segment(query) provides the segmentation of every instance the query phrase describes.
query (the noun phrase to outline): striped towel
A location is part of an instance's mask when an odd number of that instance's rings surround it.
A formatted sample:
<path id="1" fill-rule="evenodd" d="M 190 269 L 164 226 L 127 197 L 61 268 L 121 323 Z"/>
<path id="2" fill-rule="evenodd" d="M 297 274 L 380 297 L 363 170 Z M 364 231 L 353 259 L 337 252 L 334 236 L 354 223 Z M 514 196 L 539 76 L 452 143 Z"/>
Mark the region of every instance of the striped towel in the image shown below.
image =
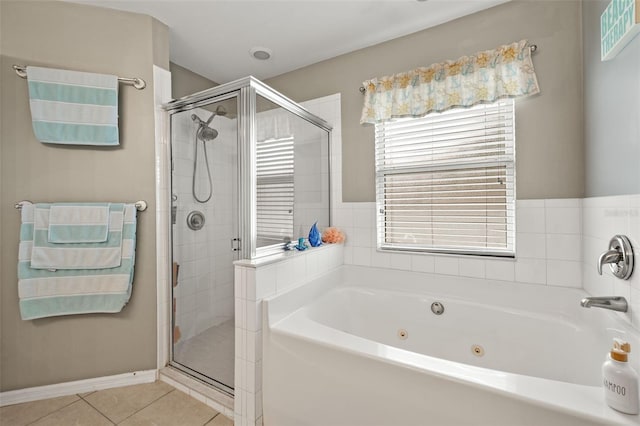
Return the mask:
<path id="1" fill-rule="evenodd" d="M 119 145 L 118 124 L 118 76 L 27 66 L 27 73 L 33 129 L 36 137 L 42 142 L 62 144 L 112 146 Z"/>
<path id="2" fill-rule="evenodd" d="M 109 222 L 110 216 L 108 202 L 97 205 L 55 204 L 50 207 L 48 231 L 48 241 L 51 243 L 99 243 L 106 242 L 109 235 Z"/>
<path id="3" fill-rule="evenodd" d="M 123 208 L 123 221 L 122 244 L 130 246 L 131 250 L 123 250 L 119 266 L 113 268 L 80 270 L 76 269 L 59 269 L 55 271 L 31 268 L 31 257 L 35 232 L 34 227 L 36 205 L 27 205 L 22 206 L 22 223 L 20 231 L 20 238 L 18 264 L 18 292 L 21 317 L 25 320 L 54 316 L 89 313 L 113 313 L 120 312 L 130 298 L 134 273 L 136 228 L 136 209 L 134 204 L 120 204 Z"/>
<path id="4" fill-rule="evenodd" d="M 50 221 L 55 207 L 66 208 L 85 209 L 102 206 L 89 204 L 47 204 L 41 203 L 35 205 L 33 216 L 33 243 L 31 253 L 31 262 L 30 267 L 36 269 L 94 269 L 113 268 L 119 266 L 123 256 L 128 256 L 134 250 L 131 239 L 123 238 L 124 230 L 124 204 L 102 204 L 108 209 L 109 225 L 109 230 L 106 241 L 102 242 L 74 243 L 65 244 L 51 243 L 48 238 L 51 233 L 51 226 Z M 125 230 L 130 234 L 131 230 Z"/>

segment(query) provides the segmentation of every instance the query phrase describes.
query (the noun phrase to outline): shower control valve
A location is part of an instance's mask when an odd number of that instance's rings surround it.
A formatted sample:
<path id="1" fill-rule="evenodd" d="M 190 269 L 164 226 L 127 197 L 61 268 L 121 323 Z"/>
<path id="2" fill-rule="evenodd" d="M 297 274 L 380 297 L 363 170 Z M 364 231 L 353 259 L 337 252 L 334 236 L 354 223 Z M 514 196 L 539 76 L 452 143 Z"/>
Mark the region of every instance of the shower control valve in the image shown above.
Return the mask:
<path id="1" fill-rule="evenodd" d="M 608 263 L 613 275 L 621 279 L 628 280 L 632 273 L 634 268 L 634 255 L 633 248 L 628 238 L 623 235 L 615 235 L 610 241 L 608 250 L 602 253 L 599 257 L 597 265 L 598 274 L 602 275 L 602 266 Z"/>
<path id="2" fill-rule="evenodd" d="M 202 229 L 205 223 L 205 217 L 203 213 L 199 211 L 191 211 L 187 217 L 187 226 L 192 230 L 197 231 Z"/>

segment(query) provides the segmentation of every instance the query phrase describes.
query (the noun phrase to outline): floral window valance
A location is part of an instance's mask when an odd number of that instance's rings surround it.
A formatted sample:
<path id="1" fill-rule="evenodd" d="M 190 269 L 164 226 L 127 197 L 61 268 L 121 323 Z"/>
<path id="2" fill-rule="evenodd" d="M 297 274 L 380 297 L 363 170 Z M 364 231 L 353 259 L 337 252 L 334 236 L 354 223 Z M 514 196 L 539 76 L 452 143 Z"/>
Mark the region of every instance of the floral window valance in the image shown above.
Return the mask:
<path id="1" fill-rule="evenodd" d="M 502 98 L 527 96 L 536 94 L 540 91 L 531 58 L 531 51 L 527 41 L 523 40 L 496 49 L 477 53 L 472 56 L 465 56 L 453 61 L 448 61 L 381 78 L 375 78 L 364 82 L 365 93 L 361 123 L 374 123 L 401 117 L 420 117 L 432 112 L 439 112 L 458 107 L 468 107 L 481 103 L 493 102 Z"/>

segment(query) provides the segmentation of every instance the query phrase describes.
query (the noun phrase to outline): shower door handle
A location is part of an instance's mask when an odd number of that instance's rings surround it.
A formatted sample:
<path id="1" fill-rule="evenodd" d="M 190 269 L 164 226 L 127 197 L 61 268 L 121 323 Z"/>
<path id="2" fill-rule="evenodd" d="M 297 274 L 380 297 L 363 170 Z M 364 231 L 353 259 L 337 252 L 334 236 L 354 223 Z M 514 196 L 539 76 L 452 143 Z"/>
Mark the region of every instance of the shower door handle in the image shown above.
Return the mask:
<path id="1" fill-rule="evenodd" d="M 240 238 L 232 238 L 231 241 L 231 250 L 235 252 L 240 251 Z"/>

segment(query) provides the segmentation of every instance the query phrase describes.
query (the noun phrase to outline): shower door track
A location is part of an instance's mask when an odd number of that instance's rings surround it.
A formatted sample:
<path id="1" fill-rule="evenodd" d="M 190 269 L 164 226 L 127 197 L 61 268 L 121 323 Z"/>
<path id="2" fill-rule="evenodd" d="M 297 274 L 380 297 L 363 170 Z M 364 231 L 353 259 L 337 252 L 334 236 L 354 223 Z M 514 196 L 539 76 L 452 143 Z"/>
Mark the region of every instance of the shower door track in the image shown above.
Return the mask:
<path id="1" fill-rule="evenodd" d="M 171 360 L 169 363 L 170 366 L 178 370 L 207 385 L 212 387 L 221 392 L 233 398 L 234 396 L 234 389 L 216 380 L 202 374 L 190 368 L 175 361 Z"/>

